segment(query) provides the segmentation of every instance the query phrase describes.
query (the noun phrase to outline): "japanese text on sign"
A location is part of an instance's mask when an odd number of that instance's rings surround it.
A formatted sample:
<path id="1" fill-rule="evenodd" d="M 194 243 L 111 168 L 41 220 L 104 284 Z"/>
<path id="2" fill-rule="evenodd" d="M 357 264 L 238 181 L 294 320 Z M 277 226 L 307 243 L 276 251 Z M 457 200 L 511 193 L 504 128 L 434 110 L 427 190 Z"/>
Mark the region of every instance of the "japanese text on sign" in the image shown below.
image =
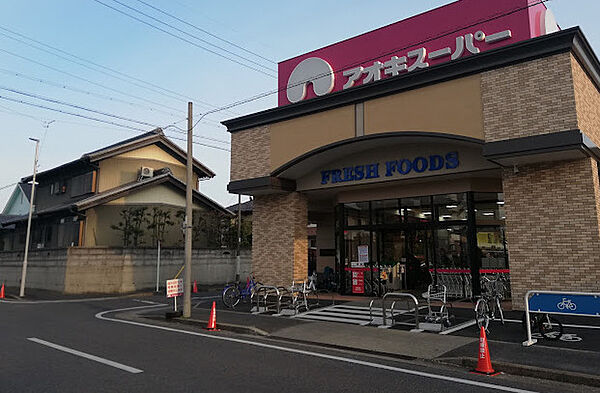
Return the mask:
<path id="1" fill-rule="evenodd" d="M 167 280 L 166 283 L 166 294 L 167 298 L 170 298 L 183 295 L 183 280 L 181 279 L 173 279 L 171 280 Z"/>
<path id="2" fill-rule="evenodd" d="M 363 294 L 364 292 L 364 271 L 352 271 L 352 293 L 357 294 Z"/>
<path id="3" fill-rule="evenodd" d="M 424 47 L 407 52 L 405 56 L 391 56 L 390 60 L 383 63 L 379 61 L 375 61 L 372 65 L 365 67 L 361 66 L 343 71 L 343 75 L 347 80 L 343 87 L 344 90 L 352 87 L 356 85 L 363 75 L 362 84 L 366 84 L 380 80 L 384 77 L 389 76 L 397 76 L 404 72 L 408 73 L 417 70 L 430 67 L 428 60 L 433 60 L 445 57 L 450 57 L 450 60 L 456 60 L 462 57 L 466 50 L 473 55 L 482 52 L 477 46 L 475 41 L 484 42 L 490 44 L 512 38 L 512 34 L 511 30 L 506 30 L 492 34 L 488 36 L 480 30 L 474 34 L 470 33 L 463 36 L 456 37 L 456 41 L 455 48 L 447 47 L 435 50 L 428 54 L 426 48 Z"/>

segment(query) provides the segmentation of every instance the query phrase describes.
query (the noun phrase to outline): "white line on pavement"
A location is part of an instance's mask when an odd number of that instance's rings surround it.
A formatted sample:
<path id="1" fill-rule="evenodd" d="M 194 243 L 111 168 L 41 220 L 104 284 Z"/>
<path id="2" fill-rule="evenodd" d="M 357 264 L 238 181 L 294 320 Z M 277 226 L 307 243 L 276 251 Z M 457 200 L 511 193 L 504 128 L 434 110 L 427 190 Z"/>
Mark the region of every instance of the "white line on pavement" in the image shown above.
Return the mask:
<path id="1" fill-rule="evenodd" d="M 114 297 L 88 298 L 73 299 L 59 300 L 49 300 L 27 301 L 17 300 L 13 301 L 7 300 L 0 300 L 0 304 L 1 303 L 20 305 L 46 304 L 59 303 L 68 303 L 91 302 L 111 300 L 130 299 L 132 296 L 116 296 Z"/>
<path id="2" fill-rule="evenodd" d="M 443 331 L 438 334 L 445 335 L 461 330 L 474 325 L 476 324 L 476 320 L 474 319 L 458 325 L 449 329 Z"/>
<path id="3" fill-rule="evenodd" d="M 455 377 L 430 373 L 376 363 L 350 358 L 309 351 L 246 340 L 223 336 L 207 334 L 148 324 L 132 321 L 122 320 L 106 317 L 103 315 L 114 312 L 129 311 L 157 306 L 140 306 L 142 307 L 125 308 L 101 312 L 96 314 L 95 317 L 102 320 L 167 331 L 201 337 L 210 339 L 219 340 L 259 347 L 291 353 L 331 360 L 363 366 L 391 371 L 433 379 L 441 380 L 459 384 L 468 385 L 508 392 L 517 393 L 536 393 L 532 391 L 500 385 Z"/>
<path id="4" fill-rule="evenodd" d="M 579 328 L 584 329 L 600 329 L 600 326 L 586 325 L 570 324 L 566 324 L 562 323 L 563 327 Z M 505 319 L 504 320 L 505 322 L 518 323 L 522 324 L 523 323 L 521 320 Z"/>
<path id="5" fill-rule="evenodd" d="M 72 349 L 56 344 L 47 341 L 31 337 L 33 338 L 27 338 L 27 340 L 43 345 L 50 347 L 54 349 L 75 355 L 107 365 L 135 374 L 144 372 L 142 370 L 118 363 L 113 361 L 89 354 Z"/>

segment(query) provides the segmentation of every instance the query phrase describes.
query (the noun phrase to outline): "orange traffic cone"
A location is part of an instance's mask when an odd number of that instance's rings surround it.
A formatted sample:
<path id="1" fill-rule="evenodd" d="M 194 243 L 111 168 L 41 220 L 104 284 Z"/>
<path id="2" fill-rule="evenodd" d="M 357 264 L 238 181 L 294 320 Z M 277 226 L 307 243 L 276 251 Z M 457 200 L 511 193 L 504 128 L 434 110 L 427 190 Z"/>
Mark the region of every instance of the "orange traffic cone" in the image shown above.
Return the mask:
<path id="1" fill-rule="evenodd" d="M 5 286 L 3 282 L 2 285 L 0 289 L 0 299 L 4 299 L 5 297 Z"/>
<path id="2" fill-rule="evenodd" d="M 484 327 L 482 326 L 480 331 L 480 335 L 478 357 L 478 361 L 476 369 L 472 372 L 491 376 L 497 375 L 501 373 L 496 373 L 492 367 L 486 335 Z"/>
<path id="3" fill-rule="evenodd" d="M 198 290 L 196 280 L 194 280 L 193 285 L 193 293 L 198 293 Z"/>
<path id="4" fill-rule="evenodd" d="M 213 331 L 218 331 L 221 330 L 217 328 L 216 321 L 216 303 L 214 300 L 213 302 L 208 323 L 206 330 Z"/>

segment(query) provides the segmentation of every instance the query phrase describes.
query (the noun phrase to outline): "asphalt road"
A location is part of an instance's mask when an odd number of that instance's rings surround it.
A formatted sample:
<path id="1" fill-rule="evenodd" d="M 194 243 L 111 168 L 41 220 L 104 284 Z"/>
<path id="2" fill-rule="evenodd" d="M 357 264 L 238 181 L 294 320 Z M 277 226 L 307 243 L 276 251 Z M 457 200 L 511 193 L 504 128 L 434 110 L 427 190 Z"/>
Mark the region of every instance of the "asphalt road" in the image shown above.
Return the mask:
<path id="1" fill-rule="evenodd" d="M 231 392 L 235 391 L 276 392 L 494 392 L 502 391 L 521 392 L 586 392 L 594 389 L 509 376 L 490 378 L 470 374 L 463 370 L 434 365 L 403 361 L 273 341 L 223 332 L 211 333 L 178 324 L 154 327 L 128 322 L 113 322 L 114 313 L 97 314 L 116 309 L 153 306 L 142 302 L 150 300 L 141 298 L 77 302 L 24 304 L 0 303 L 0 392 Z"/>

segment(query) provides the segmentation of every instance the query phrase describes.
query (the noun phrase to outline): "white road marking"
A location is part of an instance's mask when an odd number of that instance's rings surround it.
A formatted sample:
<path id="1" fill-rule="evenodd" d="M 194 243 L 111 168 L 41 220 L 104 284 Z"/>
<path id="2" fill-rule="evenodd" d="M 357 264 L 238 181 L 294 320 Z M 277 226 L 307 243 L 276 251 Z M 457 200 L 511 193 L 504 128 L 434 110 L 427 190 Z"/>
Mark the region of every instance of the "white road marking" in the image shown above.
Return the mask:
<path id="1" fill-rule="evenodd" d="M 131 299 L 131 296 L 116 296 L 114 297 L 88 298 L 75 299 L 57 300 L 47 300 L 29 301 L 17 300 L 13 301 L 5 300 L 0 300 L 0 303 L 14 304 L 21 305 L 45 304 L 60 303 L 68 303 L 91 302 L 111 300 L 126 299 Z"/>
<path id="2" fill-rule="evenodd" d="M 161 304 L 156 302 L 151 301 L 135 299 L 132 300 L 140 303 L 151 304 Z"/>
<path id="3" fill-rule="evenodd" d="M 339 356 L 280 346 L 230 337 L 217 335 L 207 334 L 148 324 L 133 321 L 121 320 L 103 316 L 108 313 L 134 310 L 148 308 L 158 306 L 140 306 L 142 307 L 125 308 L 100 312 L 95 315 L 96 318 L 107 321 L 126 324 L 171 332 L 230 342 L 275 350 L 307 356 L 331 360 L 390 371 L 432 379 L 442 380 L 458 384 L 474 386 L 507 392 L 518 393 L 537 393 L 533 391 L 489 383 L 437 374 L 408 369 Z"/>
<path id="4" fill-rule="evenodd" d="M 584 329 L 600 329 L 600 326 L 586 325 L 570 324 L 566 324 L 562 323 L 563 327 L 579 328 Z M 520 320 L 504 319 L 505 322 L 518 323 L 522 324 L 522 321 Z"/>
<path id="5" fill-rule="evenodd" d="M 458 325 L 449 329 L 443 331 L 438 334 L 445 335 L 458 331 L 459 331 L 476 324 L 476 320 L 474 319 Z"/>
<path id="6" fill-rule="evenodd" d="M 142 370 L 125 365 L 106 359 L 93 355 L 82 352 L 72 349 L 56 344 L 47 341 L 31 337 L 33 338 L 27 338 L 27 340 L 43 345 L 50 347 L 54 349 L 68 353 L 85 358 L 91 360 L 126 371 L 135 374 L 144 372 Z"/>

